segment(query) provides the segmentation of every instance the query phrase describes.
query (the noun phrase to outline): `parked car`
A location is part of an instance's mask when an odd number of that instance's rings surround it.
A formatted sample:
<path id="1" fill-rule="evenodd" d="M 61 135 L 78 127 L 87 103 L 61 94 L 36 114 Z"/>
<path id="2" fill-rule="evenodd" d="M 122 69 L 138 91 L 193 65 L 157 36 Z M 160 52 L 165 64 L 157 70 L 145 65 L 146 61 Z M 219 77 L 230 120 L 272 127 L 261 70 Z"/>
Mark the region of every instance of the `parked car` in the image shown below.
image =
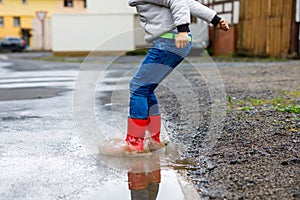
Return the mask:
<path id="1" fill-rule="evenodd" d="M 11 52 L 19 51 L 23 51 L 26 47 L 26 41 L 19 37 L 4 37 L 0 42 L 0 50 L 3 51 L 13 51 Z"/>

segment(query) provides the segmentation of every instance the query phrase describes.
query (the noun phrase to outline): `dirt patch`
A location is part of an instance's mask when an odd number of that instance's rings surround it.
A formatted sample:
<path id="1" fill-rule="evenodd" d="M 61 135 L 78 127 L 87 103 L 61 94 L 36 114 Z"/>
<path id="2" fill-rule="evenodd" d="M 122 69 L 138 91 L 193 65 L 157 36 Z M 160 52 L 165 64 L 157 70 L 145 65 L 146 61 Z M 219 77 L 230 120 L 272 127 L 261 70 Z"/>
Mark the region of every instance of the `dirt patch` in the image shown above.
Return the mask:
<path id="1" fill-rule="evenodd" d="M 210 121 L 212 115 L 211 102 L 207 84 L 197 70 L 187 70 L 183 67 L 178 69 L 192 85 L 192 90 L 196 94 L 198 106 L 191 110 L 182 112 L 182 106 L 175 93 L 163 86 L 159 88 L 158 92 L 163 114 L 172 139 L 176 143 L 183 141 L 187 148 L 182 157 L 194 157 L 194 165 L 189 167 L 189 174 L 204 199 L 300 199 L 300 77 L 300 63 L 294 62 L 253 65 L 243 63 L 237 64 L 233 67 L 218 68 L 222 76 L 226 93 L 226 114 L 222 121 L 222 126 L 215 143 L 212 149 L 208 149 L 205 155 L 202 153 L 205 141 L 212 121 Z M 179 83 L 174 82 L 179 90 L 188 90 Z"/>

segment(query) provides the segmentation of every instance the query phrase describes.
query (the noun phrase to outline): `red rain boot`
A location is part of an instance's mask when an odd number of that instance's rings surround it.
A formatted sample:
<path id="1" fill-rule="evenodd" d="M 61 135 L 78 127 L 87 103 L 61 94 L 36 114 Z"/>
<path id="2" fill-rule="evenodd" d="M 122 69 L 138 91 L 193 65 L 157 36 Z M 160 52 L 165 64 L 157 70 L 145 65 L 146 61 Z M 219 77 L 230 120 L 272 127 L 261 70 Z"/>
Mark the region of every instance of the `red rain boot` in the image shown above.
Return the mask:
<path id="1" fill-rule="evenodd" d="M 145 133 L 147 126 L 147 120 L 141 119 L 128 118 L 128 122 L 127 135 L 125 141 L 126 141 L 128 145 L 127 145 L 125 150 L 128 152 L 133 153 L 146 153 L 150 151 L 148 149 L 144 149 L 144 141 Z"/>
<path id="2" fill-rule="evenodd" d="M 149 146 L 150 150 L 153 151 L 163 148 L 165 145 L 165 143 L 162 143 L 160 139 L 161 122 L 161 118 L 159 114 L 158 116 L 148 116 L 148 124 L 147 129 L 149 132 L 150 137 Z"/>

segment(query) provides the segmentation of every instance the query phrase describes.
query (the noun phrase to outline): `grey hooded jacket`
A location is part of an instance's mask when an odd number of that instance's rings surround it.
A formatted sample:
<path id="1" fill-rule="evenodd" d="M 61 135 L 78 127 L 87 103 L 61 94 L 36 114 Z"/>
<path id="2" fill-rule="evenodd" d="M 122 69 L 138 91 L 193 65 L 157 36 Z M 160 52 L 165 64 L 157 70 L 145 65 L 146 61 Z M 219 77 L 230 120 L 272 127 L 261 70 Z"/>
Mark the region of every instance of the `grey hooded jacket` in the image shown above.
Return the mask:
<path id="1" fill-rule="evenodd" d="M 175 29 L 183 25 L 188 25 L 190 22 L 190 14 L 194 16 L 202 19 L 208 22 L 217 21 L 213 18 L 217 16 L 215 11 L 203 5 L 195 0 L 129 0 L 129 5 L 135 7 L 139 16 L 140 24 L 145 31 L 145 40 L 148 42 L 152 42 L 156 38 L 164 33 Z"/>

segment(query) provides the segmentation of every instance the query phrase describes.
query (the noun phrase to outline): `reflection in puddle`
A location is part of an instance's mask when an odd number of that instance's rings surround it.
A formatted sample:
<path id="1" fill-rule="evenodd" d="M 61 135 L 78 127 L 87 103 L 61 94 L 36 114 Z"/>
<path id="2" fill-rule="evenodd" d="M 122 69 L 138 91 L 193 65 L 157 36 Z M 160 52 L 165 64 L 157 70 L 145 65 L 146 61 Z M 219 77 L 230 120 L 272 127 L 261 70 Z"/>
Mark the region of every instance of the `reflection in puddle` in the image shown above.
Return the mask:
<path id="1" fill-rule="evenodd" d="M 173 151 L 172 145 L 155 152 L 153 152 L 151 156 L 137 157 L 111 156 L 107 156 L 99 155 L 98 159 L 111 169 L 111 173 L 101 188 L 96 188 L 95 191 L 91 191 L 88 196 L 82 199 L 95 200 L 117 199 L 132 200 L 161 200 L 170 199 L 174 200 L 191 199 L 196 200 L 200 198 L 192 183 L 181 177 L 170 167 L 170 161 L 174 161 L 178 156 L 177 152 Z"/>
<path id="2" fill-rule="evenodd" d="M 95 191 L 90 191 L 88 195 L 80 199 L 91 200 L 120 200 L 118 199 L 127 200 L 163 200 L 170 199 L 174 200 L 193 199 L 197 200 L 197 198 L 185 198 L 185 194 L 182 190 L 182 184 L 178 183 L 177 174 L 173 171 L 166 169 L 162 168 L 160 171 L 161 178 L 160 179 L 160 183 L 151 185 L 152 184 L 147 183 L 147 188 L 143 189 L 130 190 L 129 185 L 128 178 L 128 173 L 122 173 L 120 177 L 116 178 L 106 181 L 104 185 L 100 188 L 95 188 Z"/>
<path id="3" fill-rule="evenodd" d="M 140 161 L 140 162 L 135 163 L 138 164 L 128 171 L 128 187 L 131 193 L 131 199 L 134 200 L 139 200 L 143 199 L 148 200 L 154 200 L 157 198 L 159 189 L 159 185 L 161 181 L 161 173 L 159 157 L 154 155 L 149 160 L 150 162 L 143 160 L 147 162 Z M 146 169 L 149 168 L 149 170 Z"/>

